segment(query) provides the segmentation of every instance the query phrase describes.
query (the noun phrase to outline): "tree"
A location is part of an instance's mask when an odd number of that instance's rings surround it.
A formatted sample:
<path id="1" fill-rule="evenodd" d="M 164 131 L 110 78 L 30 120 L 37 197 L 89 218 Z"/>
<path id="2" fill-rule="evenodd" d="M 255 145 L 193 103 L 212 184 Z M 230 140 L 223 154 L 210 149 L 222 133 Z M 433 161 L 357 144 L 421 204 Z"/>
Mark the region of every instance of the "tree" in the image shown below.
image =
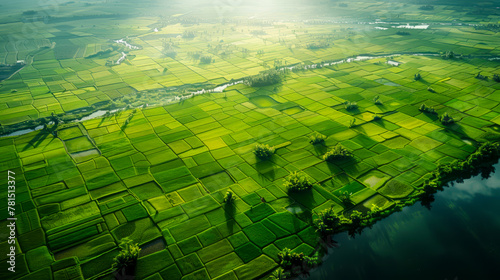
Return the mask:
<path id="1" fill-rule="evenodd" d="M 312 185 L 308 178 L 303 174 L 298 172 L 293 172 L 289 175 L 285 179 L 284 187 L 290 192 L 307 190 L 312 188 Z"/>
<path id="2" fill-rule="evenodd" d="M 342 219 L 338 217 L 333 210 L 333 206 L 329 209 L 324 210 L 318 214 L 319 218 L 314 220 L 314 226 L 317 232 L 323 237 L 325 237 L 336 233 L 339 231 L 341 224 Z"/>
<path id="3" fill-rule="evenodd" d="M 44 131 L 48 130 L 48 124 L 46 119 L 45 118 L 41 118 L 40 120 L 40 124 L 43 126 L 43 130 L 46 130 Z"/>
<path id="4" fill-rule="evenodd" d="M 349 126 L 349 128 L 352 128 L 356 126 L 355 124 L 356 120 L 356 118 L 352 118 L 354 119 L 351 119 Z"/>
<path id="5" fill-rule="evenodd" d="M 257 144 L 254 150 L 254 154 L 260 159 L 267 159 L 271 157 L 274 154 L 275 148 L 266 144 Z"/>
<path id="6" fill-rule="evenodd" d="M 59 126 L 58 125 L 60 121 L 57 115 L 53 114 L 55 113 L 53 111 L 51 114 L 51 119 L 54 123 L 55 126 Z"/>
<path id="7" fill-rule="evenodd" d="M 446 111 L 440 118 L 441 123 L 445 125 L 449 125 L 454 123 L 454 120 Z"/>
<path id="8" fill-rule="evenodd" d="M 352 192 L 345 191 L 340 193 L 339 198 L 345 206 L 346 205 L 350 205 L 352 203 L 351 200 Z"/>
<path id="9" fill-rule="evenodd" d="M 212 63 L 213 60 L 211 56 L 201 56 L 200 59 L 200 63 L 203 64 L 208 64 Z"/>
<path id="10" fill-rule="evenodd" d="M 317 132 L 316 132 L 310 136 L 310 140 L 309 142 L 313 144 L 313 145 L 323 143 L 325 142 L 326 136 L 321 134 Z"/>
<path id="11" fill-rule="evenodd" d="M 113 260 L 112 268 L 120 274 L 123 273 L 123 275 L 133 275 L 135 270 L 135 266 L 141 250 L 136 242 L 134 245 L 133 241 L 128 238 L 121 239 L 119 247 L 122 249 L 117 256 Z"/>
<path id="12" fill-rule="evenodd" d="M 421 75 L 422 74 L 418 73 L 414 75 L 414 80 L 417 81 L 422 79 Z"/>
<path id="13" fill-rule="evenodd" d="M 233 200 L 233 193 L 231 191 L 227 191 L 224 197 L 224 202 L 227 203 L 231 203 Z"/>

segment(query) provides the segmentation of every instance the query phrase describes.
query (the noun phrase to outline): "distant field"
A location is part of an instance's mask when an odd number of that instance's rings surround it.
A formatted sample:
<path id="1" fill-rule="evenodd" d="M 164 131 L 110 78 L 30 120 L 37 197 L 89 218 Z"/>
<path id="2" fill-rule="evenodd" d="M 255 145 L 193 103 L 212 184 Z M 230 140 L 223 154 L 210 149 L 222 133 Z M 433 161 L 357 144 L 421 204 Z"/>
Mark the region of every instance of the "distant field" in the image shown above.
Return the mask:
<path id="1" fill-rule="evenodd" d="M 129 100 L 137 100 L 138 104 L 150 104 L 158 102 L 158 98 L 150 93 L 168 87 L 199 83 L 220 84 L 227 81 L 252 75 L 275 66 L 277 60 L 281 64 L 312 63 L 340 59 L 359 54 L 396 54 L 402 52 L 443 52 L 448 50 L 469 55 L 495 55 L 500 54 L 493 31 L 477 30 L 467 25 L 442 25 L 438 23 L 442 18 L 436 17 L 437 11 L 429 18 L 431 24 L 428 30 L 406 30 L 409 35 L 397 35 L 399 29 L 391 28 L 392 24 L 382 22 L 377 24 L 331 23 L 320 21 L 258 24 L 258 20 L 221 25 L 217 23 L 183 24 L 178 22 L 180 18 L 172 18 L 168 21 L 141 17 L 129 19 L 86 18 L 45 24 L 39 38 L 0 41 L 0 58 L 5 56 L 3 63 L 14 63 L 18 60 L 33 61 L 25 69 L 1 84 L 0 105 L 3 109 L 0 115 L 0 125 L 6 126 L 50 116 L 52 113 L 63 114 L 84 107 L 96 107 L 113 102 L 126 105 Z M 129 43 L 139 46 L 140 50 L 133 50 L 112 41 L 130 36 Z M 110 66 L 121 57 L 121 52 L 127 53 L 127 58 L 119 65 Z M 209 64 L 200 63 L 199 56 L 209 56 L 213 62 Z M 22 29 L 22 24 L 15 24 L 9 28 Z M 193 39 L 182 36 L 187 32 L 193 34 Z M 137 98 L 136 92 L 146 92 L 141 98 Z M 312 44 L 323 46 L 316 49 L 308 48 Z M 376 30 L 375 26 L 390 28 L 387 30 Z M 391 8 L 404 9 L 395 3 Z M 162 27 L 155 33 L 152 26 Z M 377 11 L 383 14 L 383 4 Z M 0 32 L 9 32 L 5 27 Z M 358 12 L 363 16 L 368 16 L 363 12 Z"/>

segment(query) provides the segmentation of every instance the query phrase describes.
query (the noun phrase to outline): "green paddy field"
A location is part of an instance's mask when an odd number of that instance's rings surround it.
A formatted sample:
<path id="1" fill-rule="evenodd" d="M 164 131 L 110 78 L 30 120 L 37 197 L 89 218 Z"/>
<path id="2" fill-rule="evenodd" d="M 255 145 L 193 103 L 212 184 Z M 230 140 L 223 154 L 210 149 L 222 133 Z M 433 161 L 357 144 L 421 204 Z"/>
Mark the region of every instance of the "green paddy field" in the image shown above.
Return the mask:
<path id="1" fill-rule="evenodd" d="M 375 207 L 388 213 L 417 201 L 424 191 L 423 184 L 440 165 L 467 159 L 482 143 L 500 141 L 500 85 L 493 76 L 499 73 L 500 39 L 494 26 L 500 18 L 493 8 L 487 17 L 462 6 L 436 5 L 433 11 L 420 10 L 420 5 L 378 1 L 350 2 L 346 8 L 333 1 L 322 14 L 312 14 L 314 5 L 287 20 L 274 19 L 291 11 L 272 13 L 261 17 L 206 15 L 201 11 L 187 12 L 176 2 L 163 14 L 141 6 L 133 15 L 131 2 L 96 3 L 89 5 L 79 1 L 61 5 L 46 21 L 29 21 L 31 14 L 7 4 L 0 20 L 0 59 L 2 75 L 21 60 L 24 68 L 0 83 L 0 130 L 5 134 L 47 123 L 47 128 L 25 134 L 0 138 L 0 168 L 4 178 L 9 170 L 16 172 L 16 273 L 6 271 L 8 245 L 5 237 L 0 240 L 1 279 L 116 279 L 112 265 L 122 239 L 127 237 L 142 248 L 136 266 L 135 279 L 161 280 L 182 279 L 266 279 L 278 266 L 278 253 L 283 249 L 318 257 L 321 240 L 312 223 L 321 211 L 331 209 L 338 215 L 348 217 L 355 210 L 365 214 Z M 207 90 L 268 70 L 288 66 L 320 64 L 370 54 L 370 59 L 286 73 L 281 83 L 256 88 L 240 82 L 219 92 L 205 93 L 176 102 L 175 98 L 203 89 Z M 284 186 L 286 176 L 300 170 L 314 185 L 309 191 L 289 194 Z M 326 162 L 322 156 L 339 142 L 353 154 L 349 160 Z M 257 143 L 275 147 L 275 154 L 267 160 L 259 160 L 253 152 Z M 7 226 L 7 190 L 0 190 L 0 228 Z M 416 25 L 425 21 L 430 27 L 422 30 L 391 28 L 401 22 Z M 79 122 L 74 120 L 98 110 L 116 110 L 101 117 Z M 309 137 L 317 132 L 327 137 L 324 144 L 311 145 Z M 438 118 L 447 112 L 456 122 L 445 126 Z M 434 108 L 437 115 L 419 111 L 421 104 Z M 230 190 L 235 201 L 225 204 L 223 196 Z M 453 50 L 455 58 L 445 59 L 439 54 Z M 346 110 L 345 102 L 356 102 L 357 109 Z M 352 193 L 349 204 L 341 199 L 342 193 Z M 138 50 L 114 42 L 122 38 Z M 23 35 L 27 27 L 36 27 L 37 33 Z M 212 59 L 208 64 L 201 60 L 205 55 Z M 164 7 L 152 0 L 151 7 Z M 116 64 L 124 52 L 126 59 Z"/>

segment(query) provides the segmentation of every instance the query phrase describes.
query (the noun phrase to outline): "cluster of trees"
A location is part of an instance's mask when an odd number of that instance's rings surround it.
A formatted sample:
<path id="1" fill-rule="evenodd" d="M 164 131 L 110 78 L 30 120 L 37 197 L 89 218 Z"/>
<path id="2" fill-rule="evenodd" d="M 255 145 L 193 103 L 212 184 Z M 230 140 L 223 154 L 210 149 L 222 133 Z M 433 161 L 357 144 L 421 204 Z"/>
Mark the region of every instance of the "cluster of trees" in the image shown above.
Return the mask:
<path id="1" fill-rule="evenodd" d="M 484 80 L 488 80 L 489 78 L 488 76 L 484 75 L 481 74 L 481 72 L 477 72 L 479 73 L 474 77 L 477 79 Z M 497 74 L 493 74 L 492 79 L 496 82 L 500 82 L 500 76 Z"/>
<path id="2" fill-rule="evenodd" d="M 428 10 L 426 11 L 434 10 L 434 6 L 432 5 L 422 5 L 424 6 L 420 6 L 419 9 L 422 10 Z"/>
<path id="3" fill-rule="evenodd" d="M 497 32 L 500 30 L 500 24 L 489 24 L 485 25 L 476 25 L 474 26 L 475 30 L 487 30 Z"/>
<path id="4" fill-rule="evenodd" d="M 345 105 L 345 109 L 348 110 L 354 110 L 358 109 L 358 106 L 356 102 L 353 102 L 347 101 L 343 104 Z"/>
<path id="5" fill-rule="evenodd" d="M 285 178 L 285 180 L 284 185 L 288 192 L 294 192 L 307 190 L 312 188 L 312 184 L 309 180 L 304 174 L 297 172 L 293 172 Z"/>
<path id="6" fill-rule="evenodd" d="M 238 50 L 237 49 L 234 45 L 230 44 L 226 44 L 218 43 L 220 44 L 211 45 L 213 44 L 208 44 L 208 52 L 212 54 L 224 57 L 226 57 L 232 54 L 234 50 Z M 241 50 L 242 54 L 246 55 L 250 52 L 249 51 L 248 49 L 242 48 Z"/>
<path id="7" fill-rule="evenodd" d="M 455 122 L 453 118 L 446 112 L 438 118 L 440 120 L 442 124 L 446 125 L 450 125 L 454 123 Z M 425 113 L 434 115 L 438 115 L 437 111 L 432 107 L 430 107 L 423 103 L 419 108 L 419 111 Z"/>
<path id="8" fill-rule="evenodd" d="M 117 256 L 113 260 L 112 268 L 116 273 L 116 277 L 123 277 L 133 275 L 135 275 L 135 271 L 136 263 L 140 253 L 141 249 L 137 243 L 133 243 L 132 239 L 125 238 L 121 239 L 119 247 L 122 249 Z"/>
<path id="9" fill-rule="evenodd" d="M 313 50 L 318 49 L 326 48 L 330 46 L 330 44 L 325 42 L 321 42 L 319 43 L 311 43 L 307 44 L 306 48 L 309 49 Z"/>
<path id="10" fill-rule="evenodd" d="M 437 115 L 437 113 L 433 107 L 431 107 L 427 106 L 424 102 L 419 108 L 419 111 L 425 113 L 433 114 Z"/>
<path id="11" fill-rule="evenodd" d="M 331 161 L 340 160 L 348 158 L 352 156 L 349 150 L 348 150 L 339 143 L 337 143 L 337 145 L 331 150 L 324 154 L 323 159 L 326 161 Z"/>
<path id="12" fill-rule="evenodd" d="M 406 36 L 411 35 L 411 33 L 407 31 L 399 31 L 395 33 L 398 35 Z"/>
<path id="13" fill-rule="evenodd" d="M 481 72 L 480 72 L 474 77 L 477 79 L 484 80 L 488 80 L 488 76 L 482 75 L 481 76 Z"/>
<path id="14" fill-rule="evenodd" d="M 382 209 L 377 206 L 373 206 L 372 209 L 364 214 L 356 210 L 351 211 L 350 216 L 338 215 L 334 212 L 332 208 L 324 210 L 318 214 L 318 218 L 313 221 L 317 233 L 324 239 L 334 234 L 342 231 L 347 230 L 350 235 L 353 236 L 357 233 L 361 233 L 362 229 L 369 224 L 371 219 L 375 218 L 380 217 L 382 213 Z"/>
<path id="15" fill-rule="evenodd" d="M 260 87 L 272 85 L 280 83 L 282 80 L 283 73 L 275 69 L 271 69 L 271 70 L 264 71 L 257 75 L 248 77 L 244 80 L 244 83 L 250 86 L 255 87 Z"/>
<path id="16" fill-rule="evenodd" d="M 195 34 L 193 31 L 189 31 L 185 30 L 182 35 L 182 38 L 187 39 L 191 39 L 197 36 Z"/>
<path id="17" fill-rule="evenodd" d="M 207 55 L 204 55 L 200 57 L 200 64 L 209 64 L 213 62 L 213 58 L 212 57 Z"/>
<path id="18" fill-rule="evenodd" d="M 316 132 L 310 136 L 310 143 L 314 144 L 312 145 L 319 144 L 320 144 L 325 142 L 326 136 L 321 134 L 317 132 Z"/>
<path id="19" fill-rule="evenodd" d="M 440 117 L 440 119 L 441 123 L 445 125 L 450 125 L 454 123 L 455 122 L 453 118 L 446 112 Z"/>
<path id="20" fill-rule="evenodd" d="M 430 174 L 430 178 L 424 181 L 423 190 L 420 194 L 424 197 L 427 195 L 434 193 L 439 189 L 441 189 L 451 181 L 461 182 L 464 180 L 480 174 L 487 178 L 492 170 L 492 164 L 496 163 L 500 157 L 500 143 L 496 142 L 493 143 L 489 142 L 484 143 L 464 161 L 460 161 L 456 160 L 448 164 L 440 164 L 435 171 Z"/>
<path id="21" fill-rule="evenodd" d="M 441 54 L 440 54 L 443 59 L 451 59 L 460 58 L 463 56 L 459 54 L 456 54 L 452 51 L 447 51 L 445 52 L 441 52 Z"/>
<path id="22" fill-rule="evenodd" d="M 257 144 L 254 150 L 254 153 L 259 159 L 264 160 L 269 158 L 274 154 L 275 150 L 275 148 L 266 144 Z"/>
<path id="23" fill-rule="evenodd" d="M 313 268 L 317 267 L 320 262 L 317 258 L 313 257 L 306 256 L 302 253 L 292 252 L 289 248 L 285 248 L 278 253 L 278 263 L 280 267 L 271 277 L 271 279 L 293 279 L 297 276 L 303 274 L 307 274 Z"/>
<path id="24" fill-rule="evenodd" d="M 207 55 L 203 55 L 202 52 L 197 51 L 195 52 L 188 52 L 188 55 L 192 57 L 193 59 L 201 61 L 200 62 L 200 64 L 209 64 L 213 62 L 214 60 L 211 56 Z"/>
<path id="25" fill-rule="evenodd" d="M 421 80 L 422 78 L 421 74 L 419 73 L 418 73 L 414 75 L 414 80 L 417 81 Z"/>
<path id="26" fill-rule="evenodd" d="M 174 43 L 170 42 L 165 42 L 165 40 L 162 44 L 162 48 L 163 46 L 162 52 L 165 56 L 173 58 L 177 55 L 177 52 L 176 52 Z"/>

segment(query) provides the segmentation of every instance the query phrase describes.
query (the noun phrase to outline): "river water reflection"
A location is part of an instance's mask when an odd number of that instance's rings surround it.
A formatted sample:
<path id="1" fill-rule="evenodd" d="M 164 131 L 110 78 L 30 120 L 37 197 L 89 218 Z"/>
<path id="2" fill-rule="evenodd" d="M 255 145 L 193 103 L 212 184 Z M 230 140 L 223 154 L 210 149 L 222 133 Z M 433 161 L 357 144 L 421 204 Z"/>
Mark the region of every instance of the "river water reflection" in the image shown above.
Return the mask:
<path id="1" fill-rule="evenodd" d="M 490 178 L 484 179 L 479 176 L 464 181 L 436 194 L 430 210 L 418 203 L 388 217 L 378 222 L 370 229 L 366 229 L 353 239 L 344 233 L 333 237 L 341 246 L 332 250 L 318 270 L 311 272 L 311 279 L 332 279 L 343 280 L 366 279 L 382 279 L 386 280 L 397 279 L 450 279 L 470 279 L 479 280 L 500 279 L 500 171 L 500 164 L 495 164 L 497 173 L 492 173 Z"/>

